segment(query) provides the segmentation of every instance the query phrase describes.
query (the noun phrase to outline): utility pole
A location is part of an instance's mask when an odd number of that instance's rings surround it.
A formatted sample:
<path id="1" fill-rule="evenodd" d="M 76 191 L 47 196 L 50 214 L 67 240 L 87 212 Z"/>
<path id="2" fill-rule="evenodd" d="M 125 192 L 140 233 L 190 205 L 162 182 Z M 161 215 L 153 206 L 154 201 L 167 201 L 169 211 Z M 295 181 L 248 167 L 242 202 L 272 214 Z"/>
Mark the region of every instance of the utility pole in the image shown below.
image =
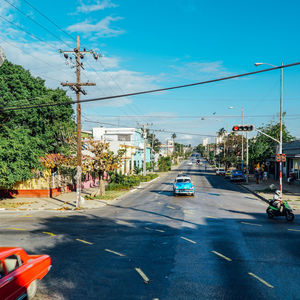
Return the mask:
<path id="1" fill-rule="evenodd" d="M 143 127 L 143 131 L 144 145 L 144 150 L 143 157 L 144 155 L 143 164 L 143 175 L 146 176 L 146 147 L 147 133 L 146 128 L 147 130 L 147 126 L 151 126 L 154 124 L 150 123 L 152 124 L 146 123 L 148 124 L 138 124 L 138 125 Z"/>
<path id="2" fill-rule="evenodd" d="M 246 181 L 248 184 L 249 180 L 249 157 L 248 142 L 248 130 L 246 133 Z"/>
<path id="3" fill-rule="evenodd" d="M 279 165 L 280 169 L 280 189 L 281 199 L 283 195 L 282 178 L 282 115 L 283 97 L 283 68 L 281 68 L 280 86 L 280 142 L 279 147 L 280 161 Z M 281 66 L 283 66 L 283 62 L 282 61 Z"/>
<path id="4" fill-rule="evenodd" d="M 243 173 L 243 169 L 244 155 L 244 143 L 243 145 L 244 139 L 244 135 L 242 131 L 242 152 L 241 157 L 242 167 L 242 171 Z M 244 113 L 244 108 L 242 108 L 242 125 L 244 125 L 244 115 L 243 117 Z"/>
<path id="5" fill-rule="evenodd" d="M 152 138 L 151 153 L 152 170 L 154 173 L 154 155 L 153 157 L 154 153 L 154 141 L 155 135 L 153 130 Z"/>
<path id="6" fill-rule="evenodd" d="M 97 84 L 88 82 L 84 83 L 81 82 L 81 68 L 83 68 L 83 64 L 81 63 L 81 59 L 83 59 L 85 54 L 89 53 L 93 55 L 96 60 L 98 59 L 99 55 L 93 51 L 86 51 L 85 49 L 81 52 L 80 45 L 80 38 L 81 37 L 77 36 L 77 47 L 72 51 L 65 51 L 59 50 L 59 52 L 64 54 L 64 57 L 72 62 L 72 55 L 76 56 L 75 57 L 76 65 L 76 82 L 74 83 L 64 82 L 60 84 L 63 86 L 68 86 L 71 90 L 75 91 L 77 100 L 77 163 L 76 186 L 76 206 L 78 209 L 81 205 L 81 187 L 82 165 L 82 156 L 81 149 L 82 151 L 81 138 L 81 108 L 80 99 L 81 93 L 86 95 L 86 92 L 80 87 L 85 86 L 94 86 Z M 71 55 L 69 58 L 69 53 Z"/>

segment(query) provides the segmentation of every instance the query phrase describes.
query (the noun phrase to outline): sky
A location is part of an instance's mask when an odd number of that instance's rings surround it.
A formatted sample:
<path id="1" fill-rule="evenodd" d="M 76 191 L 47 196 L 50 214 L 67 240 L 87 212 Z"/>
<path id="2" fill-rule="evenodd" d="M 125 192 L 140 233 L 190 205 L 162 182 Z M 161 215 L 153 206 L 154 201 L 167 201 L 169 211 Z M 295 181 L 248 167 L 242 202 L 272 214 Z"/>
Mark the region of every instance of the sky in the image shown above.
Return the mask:
<path id="1" fill-rule="evenodd" d="M 76 35 L 80 36 L 82 48 L 95 51 L 103 56 L 96 61 L 90 54 L 83 59 L 82 81 L 96 82 L 96 86 L 85 88 L 87 94 L 83 99 L 121 94 L 198 82 L 267 68 L 268 65 L 256 67 L 254 62 L 262 62 L 274 65 L 288 64 L 300 61 L 299 52 L 300 43 L 298 14 L 300 7 L 300 2 L 296 0 L 278 1 L 258 1 L 150 0 L 66 0 L 62 1 L 14 0 L 0 0 L 0 46 L 4 49 L 7 59 L 28 69 L 33 75 L 44 78 L 48 87 L 54 88 L 61 87 L 61 82 L 74 82 L 76 78 L 74 66 L 64 58 L 58 49 L 71 50 L 76 47 Z M 150 128 L 154 130 L 163 143 L 175 131 L 179 143 L 198 145 L 205 135 L 215 136 L 222 126 L 230 131 L 233 125 L 241 123 L 241 110 L 244 109 L 244 123 L 258 126 L 279 121 L 280 95 L 280 69 L 248 77 L 176 90 L 89 103 L 82 105 L 83 130 L 101 126 L 118 126 L 135 127 L 148 122 Z M 300 138 L 300 66 L 283 69 L 283 100 L 284 122 L 293 136 Z M 73 99 L 75 93 L 65 88 Z"/>

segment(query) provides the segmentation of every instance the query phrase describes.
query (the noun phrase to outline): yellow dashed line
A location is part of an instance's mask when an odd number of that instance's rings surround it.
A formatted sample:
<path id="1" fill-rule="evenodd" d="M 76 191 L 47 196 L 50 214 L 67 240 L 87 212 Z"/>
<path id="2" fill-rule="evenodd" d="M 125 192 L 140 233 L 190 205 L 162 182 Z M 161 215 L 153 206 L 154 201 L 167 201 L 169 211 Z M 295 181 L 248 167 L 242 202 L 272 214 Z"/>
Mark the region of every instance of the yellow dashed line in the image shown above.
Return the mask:
<path id="1" fill-rule="evenodd" d="M 264 284 L 268 287 L 270 288 L 274 288 L 274 286 L 273 286 L 258 276 L 250 272 L 248 272 L 249 275 L 255 278 Z"/>
<path id="2" fill-rule="evenodd" d="M 88 242 L 84 240 L 79 239 L 75 239 L 78 241 L 86 244 L 93 245 L 93 243 Z"/>
<path id="3" fill-rule="evenodd" d="M 50 232 L 44 232 L 42 233 L 55 237 L 53 236 L 57 236 L 56 235 Z"/>
<path id="4" fill-rule="evenodd" d="M 182 236 L 180 238 L 185 240 L 191 243 L 196 244 L 196 242 L 192 240 Z"/>
<path id="5" fill-rule="evenodd" d="M 34 217 L 31 215 L 25 215 L 23 216 L 19 216 L 22 217 Z"/>
<path id="6" fill-rule="evenodd" d="M 255 226 L 261 226 L 263 225 L 259 224 L 244 222 L 243 221 L 239 223 Z"/>
<path id="7" fill-rule="evenodd" d="M 292 229 L 287 229 L 290 231 L 300 232 L 300 230 Z"/>
<path id="8" fill-rule="evenodd" d="M 27 229 L 17 228 L 9 228 L 7 229 L 13 230 L 26 231 L 27 231 Z"/>
<path id="9" fill-rule="evenodd" d="M 218 218 L 211 216 L 206 216 L 206 218 L 217 219 L 218 219 Z"/>
<path id="10" fill-rule="evenodd" d="M 216 251 L 210 251 L 213 253 L 219 256 L 228 261 L 232 261 L 233 260 L 220 253 Z"/>
<path id="11" fill-rule="evenodd" d="M 174 209 L 175 211 L 176 208 L 172 206 L 167 206 L 167 208 Z"/>
<path id="12" fill-rule="evenodd" d="M 140 268 L 135 268 L 135 269 L 143 279 L 145 283 L 149 283 L 150 280 L 149 279 L 145 274 Z"/>
<path id="13" fill-rule="evenodd" d="M 123 254 L 109 249 L 105 249 L 105 251 L 115 254 L 119 256 L 123 256 L 121 257 L 125 256 L 127 256 Z"/>

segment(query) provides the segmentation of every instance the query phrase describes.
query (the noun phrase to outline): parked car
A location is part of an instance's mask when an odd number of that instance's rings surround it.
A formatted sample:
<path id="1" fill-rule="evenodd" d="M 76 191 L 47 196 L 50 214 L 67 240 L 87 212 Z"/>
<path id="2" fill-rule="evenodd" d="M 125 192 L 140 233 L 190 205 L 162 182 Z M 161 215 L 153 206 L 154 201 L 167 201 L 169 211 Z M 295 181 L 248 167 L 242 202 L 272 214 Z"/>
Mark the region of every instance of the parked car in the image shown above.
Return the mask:
<path id="1" fill-rule="evenodd" d="M 216 174 L 218 175 L 225 176 L 226 171 L 225 170 L 224 168 L 219 168 L 216 170 Z"/>
<path id="2" fill-rule="evenodd" d="M 225 174 L 225 178 L 230 178 L 230 176 L 233 170 L 232 169 L 228 169 Z"/>
<path id="3" fill-rule="evenodd" d="M 0 300 L 17 300 L 25 299 L 29 300 L 33 299 L 36 293 L 38 281 L 42 279 L 47 274 L 51 267 L 51 258 L 47 255 L 28 255 L 22 248 L 14 247 L 0 247 Z"/>
<path id="4" fill-rule="evenodd" d="M 174 196 L 181 194 L 189 195 L 194 196 L 195 190 L 195 188 L 192 182 L 190 177 L 186 176 L 185 177 L 181 176 L 183 177 L 177 177 L 173 185 L 173 190 Z"/>
<path id="5" fill-rule="evenodd" d="M 230 178 L 231 181 L 244 181 L 246 180 L 245 176 L 241 170 L 233 170 L 229 178 Z"/>
<path id="6" fill-rule="evenodd" d="M 194 162 L 190 161 L 186 164 L 189 166 L 193 165 L 193 163 Z"/>

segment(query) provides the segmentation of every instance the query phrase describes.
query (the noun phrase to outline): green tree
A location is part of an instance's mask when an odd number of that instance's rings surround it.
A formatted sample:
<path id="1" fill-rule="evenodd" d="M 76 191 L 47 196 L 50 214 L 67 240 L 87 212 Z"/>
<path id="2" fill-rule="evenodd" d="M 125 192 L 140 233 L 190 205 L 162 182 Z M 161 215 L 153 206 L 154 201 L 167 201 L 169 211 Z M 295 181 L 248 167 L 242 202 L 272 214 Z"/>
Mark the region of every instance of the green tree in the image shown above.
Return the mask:
<path id="1" fill-rule="evenodd" d="M 267 159 L 275 156 L 277 143 L 268 137 L 258 132 L 257 136 L 249 140 L 249 159 L 251 164 L 260 162 L 261 163 L 265 162 Z M 267 134 L 278 140 L 279 140 L 280 136 L 280 124 L 269 123 L 269 124 L 259 128 L 258 129 Z M 282 138 L 283 142 L 289 142 L 295 139 L 289 132 L 283 123 L 283 131 Z"/>
<path id="2" fill-rule="evenodd" d="M 13 110 L 3 110 L 1 108 L 16 107 L 27 105 L 38 105 L 47 103 L 64 102 L 72 101 L 61 88 L 54 90 L 46 87 L 43 79 L 33 77 L 30 72 L 25 70 L 21 67 L 6 60 L 0 69 L 0 106 L 1 111 L 0 118 L 0 188 L 11 188 L 16 182 L 31 179 L 34 175 L 33 170 L 43 168 L 39 158 L 48 153 L 63 153 L 67 146 L 61 134 L 65 129 L 75 128 L 73 107 L 69 104 L 65 105 Z"/>
<path id="3" fill-rule="evenodd" d="M 123 160 L 122 157 L 126 151 L 125 149 L 120 149 L 115 155 L 113 151 L 109 150 L 109 143 L 107 143 L 91 139 L 87 142 L 88 148 L 92 155 L 84 156 L 82 161 L 83 169 L 84 173 L 96 174 L 99 178 L 100 183 L 98 192 L 95 194 L 101 196 L 105 194 L 104 179 L 104 174 L 110 172 L 116 171 L 120 166 Z"/>

